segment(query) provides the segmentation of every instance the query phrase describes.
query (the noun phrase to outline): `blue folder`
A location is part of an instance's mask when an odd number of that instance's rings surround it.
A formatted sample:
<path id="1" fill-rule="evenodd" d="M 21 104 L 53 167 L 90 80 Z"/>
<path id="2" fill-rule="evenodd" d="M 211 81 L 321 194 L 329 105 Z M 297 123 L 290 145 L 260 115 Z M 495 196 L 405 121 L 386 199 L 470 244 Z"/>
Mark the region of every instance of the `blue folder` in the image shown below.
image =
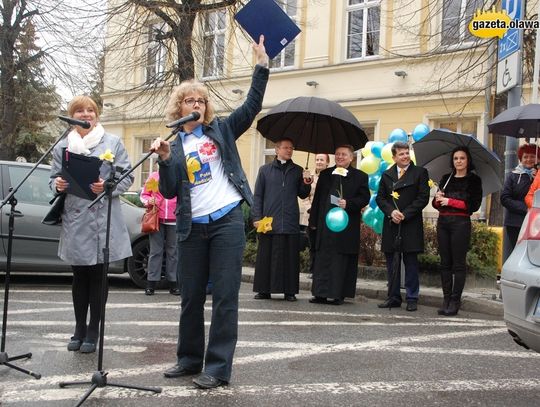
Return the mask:
<path id="1" fill-rule="evenodd" d="M 294 22 L 274 0 L 250 0 L 235 16 L 235 18 L 243 29 L 248 33 L 256 43 L 262 33 L 265 37 L 264 45 L 269 58 L 272 59 L 280 53 L 301 31 L 299 27 Z"/>

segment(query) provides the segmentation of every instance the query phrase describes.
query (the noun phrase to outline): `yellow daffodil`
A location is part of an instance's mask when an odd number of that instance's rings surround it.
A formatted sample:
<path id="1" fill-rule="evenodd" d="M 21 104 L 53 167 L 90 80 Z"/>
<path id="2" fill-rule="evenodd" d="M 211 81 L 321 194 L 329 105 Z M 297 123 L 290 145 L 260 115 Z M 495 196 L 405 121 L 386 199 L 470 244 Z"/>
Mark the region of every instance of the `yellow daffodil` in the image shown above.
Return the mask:
<path id="1" fill-rule="evenodd" d="M 428 184 L 429 188 L 432 188 L 437 185 L 436 182 L 435 182 L 431 179 L 429 179 Z"/>
<path id="2" fill-rule="evenodd" d="M 151 178 L 145 183 L 145 187 L 148 192 L 158 192 L 159 188 L 159 183 L 157 179 L 153 178 Z"/>
<path id="3" fill-rule="evenodd" d="M 105 153 L 99 155 L 99 159 L 103 161 L 107 161 L 112 163 L 114 160 L 115 156 L 110 149 L 106 149 Z"/>
<path id="4" fill-rule="evenodd" d="M 344 168 L 340 167 L 336 167 L 333 171 L 332 174 L 335 174 L 346 177 L 348 173 L 348 170 Z"/>
<path id="5" fill-rule="evenodd" d="M 259 233 L 266 233 L 272 230 L 272 225 L 273 217 L 263 217 L 259 222 L 257 229 L 258 234 Z"/>
<path id="6" fill-rule="evenodd" d="M 399 194 L 397 191 L 393 191 L 391 194 L 392 197 L 396 200 L 398 200 L 400 195 Z"/>

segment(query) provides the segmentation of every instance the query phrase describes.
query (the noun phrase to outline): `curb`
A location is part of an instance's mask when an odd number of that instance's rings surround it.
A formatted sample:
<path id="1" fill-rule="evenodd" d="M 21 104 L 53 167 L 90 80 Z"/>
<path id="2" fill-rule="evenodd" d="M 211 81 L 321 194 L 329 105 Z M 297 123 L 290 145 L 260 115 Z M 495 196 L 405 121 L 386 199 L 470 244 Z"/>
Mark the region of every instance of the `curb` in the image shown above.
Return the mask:
<path id="1" fill-rule="evenodd" d="M 492 293 L 476 293 L 464 291 L 462 298 L 462 304 L 461 309 L 464 311 L 480 313 L 495 316 L 503 317 L 503 304 L 496 294 Z M 370 299 L 378 299 L 382 301 L 386 299 L 387 295 L 386 281 L 372 280 L 359 280 L 357 282 L 356 294 Z M 439 288 L 427 287 L 421 287 L 420 297 L 417 304 L 433 307 L 439 307 L 442 302 L 442 293 Z M 242 282 L 253 283 L 254 275 L 254 269 L 250 267 L 243 267 L 242 274 Z M 299 289 L 305 291 L 311 291 L 311 286 L 312 282 L 304 275 L 300 275 Z"/>

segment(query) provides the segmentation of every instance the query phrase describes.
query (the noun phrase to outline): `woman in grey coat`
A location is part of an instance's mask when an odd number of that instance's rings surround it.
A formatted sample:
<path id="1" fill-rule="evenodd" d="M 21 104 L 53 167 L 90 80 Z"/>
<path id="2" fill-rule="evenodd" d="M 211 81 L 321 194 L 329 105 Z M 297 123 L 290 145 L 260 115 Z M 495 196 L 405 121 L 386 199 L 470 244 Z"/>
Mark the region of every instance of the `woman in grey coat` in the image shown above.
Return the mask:
<path id="1" fill-rule="evenodd" d="M 101 316 L 101 300 L 102 284 L 107 282 L 102 282 L 103 258 L 103 249 L 105 242 L 108 203 L 106 197 L 91 208 L 87 208 L 91 201 L 71 194 L 68 189 L 62 216 L 62 226 L 58 254 L 61 259 L 72 265 L 73 275 L 72 293 L 76 324 L 74 334 L 68 345 L 68 350 L 73 351 L 79 350 L 83 353 L 95 352 L 99 331 L 99 324 Z M 70 186 L 62 176 L 62 156 L 66 149 L 72 153 L 96 157 L 102 156 L 103 162 L 100 168 L 99 179 L 90 185 L 91 192 L 98 194 L 104 191 L 104 181 L 109 178 L 112 166 L 127 170 L 131 168 L 126 151 L 118 137 L 107 133 L 98 121 L 99 117 L 97 104 L 89 96 L 76 96 L 68 106 L 68 114 L 72 118 L 89 122 L 91 127 L 87 130 L 77 125 L 54 149 L 49 187 L 55 192 L 64 192 Z M 126 258 L 132 255 L 128 232 L 121 213 L 119 195 L 128 190 L 133 181 L 133 177 L 126 177 L 113 192 L 110 238 L 109 262 Z M 90 320 L 87 326 L 88 307 L 90 310 Z"/>

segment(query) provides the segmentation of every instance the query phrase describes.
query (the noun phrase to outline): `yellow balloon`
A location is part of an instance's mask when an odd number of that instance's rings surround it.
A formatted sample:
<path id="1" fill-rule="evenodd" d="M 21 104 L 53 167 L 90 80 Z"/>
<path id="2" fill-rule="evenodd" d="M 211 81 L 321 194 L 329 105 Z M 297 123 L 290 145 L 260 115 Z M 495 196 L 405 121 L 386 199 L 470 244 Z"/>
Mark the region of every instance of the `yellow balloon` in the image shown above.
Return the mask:
<path id="1" fill-rule="evenodd" d="M 375 141 L 368 141 L 365 145 L 361 150 L 362 156 L 363 157 L 365 158 L 370 156 L 373 155 L 371 151 L 371 147 L 374 142 Z"/>
<path id="2" fill-rule="evenodd" d="M 393 145 L 393 143 L 388 143 L 382 148 L 381 155 L 382 159 L 388 163 L 389 164 L 393 164 L 394 162 L 392 155 L 391 149 Z"/>
<path id="3" fill-rule="evenodd" d="M 410 150 L 410 158 L 412 162 L 416 165 L 416 159 L 415 154 L 413 150 Z"/>
<path id="4" fill-rule="evenodd" d="M 371 155 L 371 156 L 363 158 L 360 163 L 359 169 L 368 174 L 372 174 L 376 172 L 378 170 L 380 162 L 380 159 L 379 159 L 373 155 Z"/>

